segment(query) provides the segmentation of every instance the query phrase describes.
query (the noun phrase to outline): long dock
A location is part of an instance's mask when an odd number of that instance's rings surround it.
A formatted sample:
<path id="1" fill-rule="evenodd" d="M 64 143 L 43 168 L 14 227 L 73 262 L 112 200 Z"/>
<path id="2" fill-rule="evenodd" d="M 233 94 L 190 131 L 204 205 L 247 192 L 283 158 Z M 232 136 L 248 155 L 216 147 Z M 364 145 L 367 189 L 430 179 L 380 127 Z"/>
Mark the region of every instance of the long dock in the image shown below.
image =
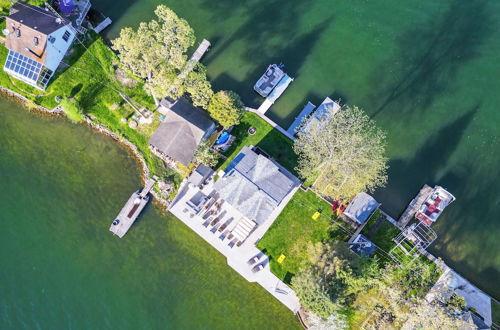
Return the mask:
<path id="1" fill-rule="evenodd" d="M 432 187 L 425 184 L 421 189 L 418 194 L 410 203 L 397 222 L 397 226 L 402 229 L 406 226 L 415 215 L 415 214 L 421 206 L 429 196 L 432 191 Z"/>
<path id="2" fill-rule="evenodd" d="M 153 186 L 156 181 L 153 179 L 149 179 L 145 186 L 145 187 L 133 193 L 111 225 L 109 230 L 116 235 L 121 238 L 126 234 L 140 214 L 148 202 L 150 198 L 149 193 Z"/>
<path id="3" fill-rule="evenodd" d="M 289 127 L 287 130 L 288 134 L 293 135 L 295 135 L 297 128 L 302 124 L 303 120 L 309 116 L 313 111 L 316 107 L 315 105 L 310 102 L 308 102 L 304 108 L 301 111 L 294 121 Z"/>

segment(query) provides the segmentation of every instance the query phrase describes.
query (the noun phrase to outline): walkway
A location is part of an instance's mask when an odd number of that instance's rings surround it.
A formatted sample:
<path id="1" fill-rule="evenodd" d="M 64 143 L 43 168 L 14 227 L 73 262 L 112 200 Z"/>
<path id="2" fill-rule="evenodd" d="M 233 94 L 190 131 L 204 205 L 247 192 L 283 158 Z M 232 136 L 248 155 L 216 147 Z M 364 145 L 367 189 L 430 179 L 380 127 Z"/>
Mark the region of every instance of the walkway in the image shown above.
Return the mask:
<path id="1" fill-rule="evenodd" d="M 305 118 L 306 118 L 313 112 L 316 107 L 315 105 L 310 102 L 309 101 L 306 105 L 295 119 L 294 121 L 289 127 L 287 131 L 291 136 L 295 135 L 297 128 L 303 123 L 304 119 Z"/>
<path id="2" fill-rule="evenodd" d="M 417 196 L 412 200 L 397 222 L 397 226 L 402 229 L 408 224 L 420 207 L 423 204 L 430 194 L 433 188 L 425 184 L 421 189 Z"/>

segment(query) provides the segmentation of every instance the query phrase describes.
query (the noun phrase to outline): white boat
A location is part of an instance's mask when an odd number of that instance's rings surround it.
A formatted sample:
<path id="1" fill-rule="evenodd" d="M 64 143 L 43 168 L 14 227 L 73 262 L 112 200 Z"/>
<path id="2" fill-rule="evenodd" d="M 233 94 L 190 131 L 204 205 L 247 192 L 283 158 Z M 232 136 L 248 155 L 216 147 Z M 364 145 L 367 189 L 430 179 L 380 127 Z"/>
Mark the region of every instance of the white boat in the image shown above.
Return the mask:
<path id="1" fill-rule="evenodd" d="M 444 188 L 440 186 L 435 186 L 429 196 L 421 206 L 415 215 L 416 218 L 424 223 L 429 226 L 433 224 L 441 214 L 446 207 L 453 202 L 456 198 Z"/>
<path id="2" fill-rule="evenodd" d="M 285 74 L 281 68 L 283 67 L 276 64 L 272 64 L 268 66 L 266 71 L 257 82 L 254 86 L 254 90 L 262 96 L 267 97 L 280 81 L 284 76 Z"/>

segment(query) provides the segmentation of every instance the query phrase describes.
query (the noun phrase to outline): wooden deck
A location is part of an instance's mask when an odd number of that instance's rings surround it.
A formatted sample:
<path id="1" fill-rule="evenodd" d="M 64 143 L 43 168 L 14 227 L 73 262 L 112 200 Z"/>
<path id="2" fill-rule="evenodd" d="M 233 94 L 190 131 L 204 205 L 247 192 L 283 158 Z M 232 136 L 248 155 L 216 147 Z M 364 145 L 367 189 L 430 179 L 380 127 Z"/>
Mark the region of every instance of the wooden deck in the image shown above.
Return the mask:
<path id="1" fill-rule="evenodd" d="M 96 33 L 100 33 L 101 32 L 107 27 L 111 24 L 112 24 L 112 20 L 108 17 L 107 17 L 97 26 L 93 29 Z"/>
<path id="2" fill-rule="evenodd" d="M 397 222 L 397 226 L 402 229 L 406 227 L 406 226 L 414 216 L 420 207 L 425 201 L 429 196 L 432 191 L 432 187 L 425 184 L 421 189 L 417 196 L 412 200 Z"/>
<path id="3" fill-rule="evenodd" d="M 128 200 L 116 218 L 113 222 L 110 227 L 110 231 L 116 235 L 121 238 L 126 234 L 138 217 L 150 199 L 149 194 L 153 186 L 156 181 L 154 179 L 150 179 L 142 190 L 134 192 Z"/>

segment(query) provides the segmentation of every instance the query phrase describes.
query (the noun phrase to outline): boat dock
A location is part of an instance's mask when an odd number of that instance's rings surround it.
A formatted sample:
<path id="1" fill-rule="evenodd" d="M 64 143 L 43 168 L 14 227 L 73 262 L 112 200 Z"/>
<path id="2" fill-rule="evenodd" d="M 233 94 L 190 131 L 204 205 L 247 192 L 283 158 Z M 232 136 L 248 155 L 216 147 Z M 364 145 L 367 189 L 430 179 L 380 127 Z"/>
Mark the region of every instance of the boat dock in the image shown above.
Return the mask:
<path id="1" fill-rule="evenodd" d="M 102 32 L 105 28 L 112 24 L 112 20 L 108 17 L 107 17 L 93 29 L 94 31 L 94 32 L 98 33 Z"/>
<path id="2" fill-rule="evenodd" d="M 295 135 L 297 128 L 302 124 L 303 120 L 309 116 L 313 112 L 316 107 L 315 105 L 310 102 L 309 101 L 306 105 L 295 119 L 293 123 L 291 124 L 287 130 L 288 134 L 293 135 L 291 136 Z"/>
<path id="3" fill-rule="evenodd" d="M 397 226 L 400 228 L 404 228 L 410 221 L 415 215 L 421 206 L 429 196 L 433 189 L 429 186 L 426 183 L 421 189 L 417 196 L 412 200 L 397 222 Z"/>
<path id="4" fill-rule="evenodd" d="M 265 100 L 258 109 L 259 112 L 263 114 L 270 108 L 283 93 L 294 79 L 289 76 L 286 73 L 284 76 L 277 85 L 274 89 Z"/>
<path id="5" fill-rule="evenodd" d="M 109 230 L 116 235 L 121 238 L 125 235 L 138 217 L 148 202 L 150 198 L 149 194 L 156 180 L 152 179 L 149 179 L 146 184 L 145 187 L 133 193 L 111 225 Z"/>

